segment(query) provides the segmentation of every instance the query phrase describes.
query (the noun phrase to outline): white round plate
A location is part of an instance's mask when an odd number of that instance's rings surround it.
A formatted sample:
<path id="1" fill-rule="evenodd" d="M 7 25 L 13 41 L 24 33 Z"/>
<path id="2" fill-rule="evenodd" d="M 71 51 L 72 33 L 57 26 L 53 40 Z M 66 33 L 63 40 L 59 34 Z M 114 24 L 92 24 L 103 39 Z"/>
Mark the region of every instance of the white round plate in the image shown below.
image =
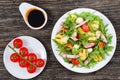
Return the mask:
<path id="1" fill-rule="evenodd" d="M 78 8 L 73 10 L 72 10 L 66 13 L 61 17 L 60 18 L 55 25 L 52 32 L 51 39 L 51 44 L 53 52 L 55 56 L 59 62 L 60 63 L 66 68 L 69 70 L 74 71 L 72 72 L 83 73 L 88 73 L 96 71 L 104 67 L 111 59 L 115 51 L 116 45 L 116 34 L 113 26 L 109 19 L 103 14 L 100 12 L 93 9 L 85 8 Z M 56 50 L 57 48 L 56 44 L 54 43 L 52 39 L 55 39 L 55 35 L 58 33 L 61 28 L 60 26 L 63 21 L 64 23 L 64 21 L 70 12 L 71 13 L 81 13 L 82 12 L 87 12 L 94 13 L 94 14 L 99 16 L 99 17 L 103 19 L 103 21 L 105 24 L 109 24 L 107 28 L 108 28 L 108 33 L 111 33 L 113 36 L 111 45 L 114 47 L 112 51 L 108 53 L 111 55 L 107 56 L 106 55 L 106 59 L 98 63 L 92 68 L 88 69 L 89 68 L 78 68 L 76 67 L 72 68 L 72 64 L 69 64 L 65 62 L 64 61 L 63 59 Z"/>
<path id="2" fill-rule="evenodd" d="M 15 63 L 10 61 L 10 56 L 13 52 L 14 53 L 8 46 L 9 45 L 13 47 L 13 41 L 14 39 L 8 43 L 8 44 L 5 49 L 3 57 L 4 64 L 9 73 L 15 77 L 21 79 L 30 79 L 40 74 L 43 70 L 46 64 L 47 58 L 47 56 L 46 51 L 44 47 L 40 41 L 32 37 L 28 36 L 19 36 L 21 37 L 16 37 L 22 39 L 23 41 L 23 46 L 28 48 L 29 52 L 33 52 L 38 56 L 36 57 L 41 58 L 45 60 L 45 64 L 44 67 L 40 68 L 39 69 L 38 67 L 36 72 L 31 74 L 27 72 L 27 68 L 21 68 L 18 63 L 19 62 Z M 18 53 L 19 50 L 20 49 L 16 49 Z"/>

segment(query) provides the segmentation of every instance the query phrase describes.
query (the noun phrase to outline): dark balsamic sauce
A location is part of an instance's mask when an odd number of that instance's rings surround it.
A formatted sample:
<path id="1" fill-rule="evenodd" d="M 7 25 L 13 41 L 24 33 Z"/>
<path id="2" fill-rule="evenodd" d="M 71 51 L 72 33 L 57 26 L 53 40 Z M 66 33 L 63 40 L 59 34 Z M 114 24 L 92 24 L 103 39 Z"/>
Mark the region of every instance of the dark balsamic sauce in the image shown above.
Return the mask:
<path id="1" fill-rule="evenodd" d="M 35 9 L 30 9 L 32 10 L 28 11 L 29 13 L 27 15 L 27 19 L 29 23 L 32 27 L 39 27 L 43 25 L 45 21 L 45 18 L 43 12 L 39 10 Z"/>

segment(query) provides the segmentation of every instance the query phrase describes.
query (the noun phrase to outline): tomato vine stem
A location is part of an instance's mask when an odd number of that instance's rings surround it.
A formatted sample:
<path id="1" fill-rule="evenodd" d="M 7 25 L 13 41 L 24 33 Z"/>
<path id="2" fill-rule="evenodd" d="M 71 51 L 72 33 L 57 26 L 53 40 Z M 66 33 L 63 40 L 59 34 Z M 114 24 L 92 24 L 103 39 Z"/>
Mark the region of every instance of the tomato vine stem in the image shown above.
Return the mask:
<path id="1" fill-rule="evenodd" d="M 20 56 L 18 57 L 20 57 L 26 61 L 30 64 L 36 67 L 37 67 L 37 66 L 22 56 L 12 47 L 9 45 L 7 46 L 17 54 Z"/>

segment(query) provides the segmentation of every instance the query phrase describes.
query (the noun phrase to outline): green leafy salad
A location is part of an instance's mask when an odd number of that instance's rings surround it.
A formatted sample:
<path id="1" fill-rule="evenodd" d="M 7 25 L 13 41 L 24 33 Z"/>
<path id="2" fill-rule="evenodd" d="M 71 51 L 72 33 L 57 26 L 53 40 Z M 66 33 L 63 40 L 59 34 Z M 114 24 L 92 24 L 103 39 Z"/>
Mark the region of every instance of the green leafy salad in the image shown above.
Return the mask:
<path id="1" fill-rule="evenodd" d="M 108 24 L 104 24 L 102 19 L 98 16 L 93 13 L 85 12 L 81 12 L 83 13 L 69 13 L 67 17 L 63 23 L 61 23 L 61 27 L 62 27 L 60 31 L 56 34 L 55 39 L 52 40 L 56 43 L 56 44 L 58 48 L 57 49 L 59 53 L 59 54 L 64 60 L 66 62 L 73 65 L 74 68 L 74 66 L 79 67 L 84 67 L 89 68 L 94 67 L 94 65 L 105 59 L 106 56 L 109 56 L 109 54 L 108 52 L 112 51 L 113 46 L 110 46 L 112 39 L 112 35 L 107 32 L 108 30 L 107 28 Z"/>

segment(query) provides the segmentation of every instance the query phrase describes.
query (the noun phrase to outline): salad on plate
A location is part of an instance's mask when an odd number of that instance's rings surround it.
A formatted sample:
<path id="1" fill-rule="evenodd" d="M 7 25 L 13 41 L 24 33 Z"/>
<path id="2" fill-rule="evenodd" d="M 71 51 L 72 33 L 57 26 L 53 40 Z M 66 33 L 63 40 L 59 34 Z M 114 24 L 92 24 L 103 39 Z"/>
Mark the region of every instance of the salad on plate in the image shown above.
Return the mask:
<path id="1" fill-rule="evenodd" d="M 93 67 L 98 63 L 105 59 L 107 55 L 108 57 L 111 50 L 112 52 L 113 46 L 110 45 L 112 40 L 112 34 L 108 33 L 107 30 L 108 32 L 107 26 L 110 24 L 104 24 L 103 20 L 98 16 L 93 13 L 87 12 L 82 12 L 80 13 L 69 13 L 66 19 L 62 22 L 60 26 L 61 28 L 58 32 L 55 37 L 55 39 L 53 39 L 54 43 L 56 43 L 57 47 L 57 51 L 58 51 L 60 56 L 63 58 L 66 63 L 74 65 L 71 67 L 82 67 L 89 68 Z"/>

